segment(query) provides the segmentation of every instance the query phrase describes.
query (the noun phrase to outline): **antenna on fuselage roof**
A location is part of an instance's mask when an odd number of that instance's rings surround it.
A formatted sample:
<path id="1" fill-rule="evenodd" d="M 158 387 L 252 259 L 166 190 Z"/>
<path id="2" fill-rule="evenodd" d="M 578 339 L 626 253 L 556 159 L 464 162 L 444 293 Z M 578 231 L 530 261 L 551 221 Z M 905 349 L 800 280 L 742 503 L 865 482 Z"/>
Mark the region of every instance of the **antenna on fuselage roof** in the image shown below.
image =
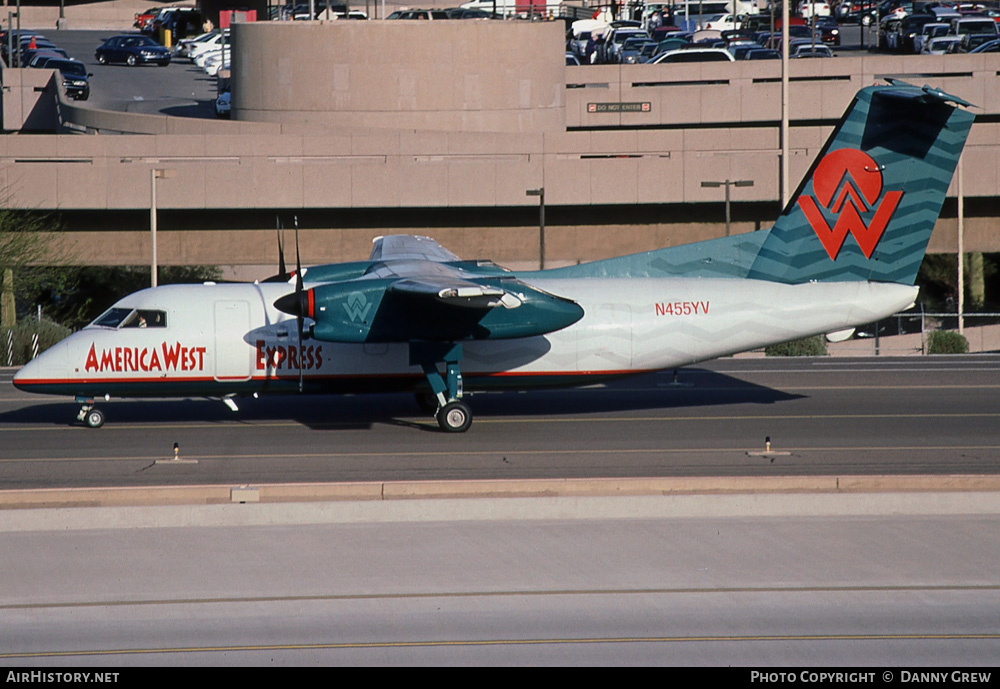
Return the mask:
<path id="1" fill-rule="evenodd" d="M 303 289 L 303 284 L 299 245 L 298 224 L 297 215 L 293 216 L 294 222 L 296 258 L 295 285 L 295 290 L 297 302 L 301 304 L 301 297 Z M 297 357 L 298 369 L 299 393 L 303 393 L 303 371 L 302 362 L 304 319 L 301 308 L 296 317 L 297 322 L 298 344 L 298 355 Z"/>
<path id="2" fill-rule="evenodd" d="M 283 245 L 283 230 L 280 219 L 280 216 L 276 215 L 276 227 L 278 243 L 279 263 L 279 276 L 287 276 L 287 271 L 284 254 Z"/>

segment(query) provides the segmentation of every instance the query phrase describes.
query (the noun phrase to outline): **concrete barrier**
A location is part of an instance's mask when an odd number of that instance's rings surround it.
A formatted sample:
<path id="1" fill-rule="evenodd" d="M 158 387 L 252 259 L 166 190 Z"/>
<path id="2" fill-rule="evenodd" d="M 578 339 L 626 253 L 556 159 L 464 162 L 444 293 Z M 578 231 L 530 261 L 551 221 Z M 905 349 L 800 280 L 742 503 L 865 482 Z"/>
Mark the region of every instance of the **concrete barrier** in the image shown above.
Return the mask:
<path id="1" fill-rule="evenodd" d="M 954 475 L 878 476 L 701 477 L 610 479 L 553 479 L 507 480 L 380 482 L 190 486 L 14 490 L 0 491 L 0 510 L 42 508 L 189 505 L 213 505 L 237 503 L 347 502 L 498 498 L 623 497 L 687 495 L 899 493 L 948 492 L 1000 492 L 1000 476 Z"/>

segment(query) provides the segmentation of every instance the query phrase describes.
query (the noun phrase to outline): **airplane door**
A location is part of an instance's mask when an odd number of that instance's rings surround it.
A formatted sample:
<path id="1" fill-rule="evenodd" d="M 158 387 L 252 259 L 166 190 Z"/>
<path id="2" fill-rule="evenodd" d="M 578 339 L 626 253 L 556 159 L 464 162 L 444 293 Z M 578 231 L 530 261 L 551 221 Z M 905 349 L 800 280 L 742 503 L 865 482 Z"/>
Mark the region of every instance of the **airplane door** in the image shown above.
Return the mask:
<path id="1" fill-rule="evenodd" d="M 215 306 L 215 381 L 241 381 L 250 379 L 253 348 L 243 339 L 250 328 L 250 311 L 248 301 L 216 301 Z"/>

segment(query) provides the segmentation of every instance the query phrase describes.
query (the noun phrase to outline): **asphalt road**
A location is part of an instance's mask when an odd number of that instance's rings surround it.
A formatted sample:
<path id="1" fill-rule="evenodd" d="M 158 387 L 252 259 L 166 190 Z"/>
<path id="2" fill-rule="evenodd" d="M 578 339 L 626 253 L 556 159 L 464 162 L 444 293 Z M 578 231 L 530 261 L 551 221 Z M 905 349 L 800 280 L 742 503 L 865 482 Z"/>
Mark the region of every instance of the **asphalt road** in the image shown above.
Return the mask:
<path id="1" fill-rule="evenodd" d="M 107 38 L 120 33 L 115 31 L 47 30 L 44 34 L 55 43 L 69 52 L 70 56 L 83 62 L 91 74 L 91 97 L 78 103 L 84 106 L 119 111 L 188 117 L 215 118 L 213 103 L 217 93 L 217 79 L 208 76 L 187 59 L 174 60 L 166 67 L 147 65 L 131 67 L 122 64 L 98 65 L 94 55 L 96 48 Z"/>
<path id="2" fill-rule="evenodd" d="M 9 671 L 25 666 L 65 666 L 78 671 L 119 672 L 116 684 L 132 685 L 142 677 L 131 667 L 393 665 L 623 665 L 736 666 L 735 678 L 750 684 L 750 671 L 773 667 L 823 670 L 835 666 L 873 671 L 867 682 L 888 687 L 907 683 L 899 673 L 926 666 L 948 673 L 955 669 L 991 672 L 1000 651 L 1000 529 L 996 497 L 959 493 L 912 495 L 659 496 L 642 498 L 526 499 L 42 510 L 0 511 L 0 661 Z"/>
<path id="3" fill-rule="evenodd" d="M 515 478 L 916 474 L 996 474 L 1000 468 L 1000 356 L 853 359 L 727 359 L 680 371 L 676 385 L 671 371 L 584 389 L 483 394 L 468 397 L 475 419 L 470 432 L 444 435 L 407 395 L 277 397 L 241 400 L 238 414 L 214 400 L 113 400 L 102 404 L 109 422 L 97 431 L 74 422 L 78 407 L 72 400 L 28 395 L 12 388 L 9 368 L 0 376 L 0 489 L 49 487 Z M 172 458 L 175 442 L 183 459 L 199 459 L 197 464 L 163 465 L 154 460 Z M 749 453 L 762 450 L 768 436 L 773 450 L 789 453 L 765 458 Z"/>

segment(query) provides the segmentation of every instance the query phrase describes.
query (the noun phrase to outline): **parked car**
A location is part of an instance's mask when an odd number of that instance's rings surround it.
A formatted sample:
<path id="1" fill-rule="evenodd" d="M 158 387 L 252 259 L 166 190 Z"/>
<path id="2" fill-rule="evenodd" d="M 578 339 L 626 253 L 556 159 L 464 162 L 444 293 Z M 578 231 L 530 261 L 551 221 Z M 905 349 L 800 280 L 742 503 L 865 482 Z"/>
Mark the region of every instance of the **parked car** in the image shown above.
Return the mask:
<path id="1" fill-rule="evenodd" d="M 688 49 L 680 49 L 667 52 L 657 56 L 650 60 L 648 64 L 657 64 L 687 62 L 709 62 L 716 61 L 721 62 L 725 61 L 730 62 L 735 62 L 734 57 L 725 48 L 692 48 Z"/>
<path id="2" fill-rule="evenodd" d="M 175 6 L 166 7 L 160 8 L 152 19 L 145 22 L 140 28 L 141 33 L 152 36 L 163 26 L 165 21 L 171 14 L 177 10 L 181 10 L 190 12 L 196 9 L 191 6 Z"/>
<path id="3" fill-rule="evenodd" d="M 229 33 L 229 28 L 224 30 L 211 32 L 211 35 L 204 39 L 188 44 L 186 51 L 186 55 L 192 62 L 196 62 L 199 56 L 207 52 L 221 49 L 223 42 L 228 46 L 230 42 Z"/>
<path id="4" fill-rule="evenodd" d="M 913 41 L 913 48 L 915 53 L 922 53 L 924 47 L 931 38 L 939 37 L 947 35 L 950 29 L 950 25 L 943 23 L 929 23 L 922 26 L 920 33 L 914 36 Z"/>
<path id="5" fill-rule="evenodd" d="M 824 0 L 802 0 L 798 6 L 798 13 L 802 18 L 807 19 L 816 16 L 831 16 L 832 12 L 830 4 Z"/>
<path id="6" fill-rule="evenodd" d="M 180 7 L 164 11 L 152 21 L 150 34 L 157 37 L 161 29 L 170 30 L 173 40 L 181 39 L 200 31 L 203 21 L 201 13 L 198 9 L 191 7 Z"/>
<path id="7" fill-rule="evenodd" d="M 208 76 L 218 76 L 219 72 L 223 70 L 229 70 L 231 67 L 231 57 L 228 49 L 224 52 L 220 51 L 207 57 L 202 68 Z"/>
<path id="8" fill-rule="evenodd" d="M 444 10 L 432 9 L 414 9 L 401 12 L 397 19 L 402 20 L 446 20 L 449 18 Z"/>
<path id="9" fill-rule="evenodd" d="M 942 55 L 947 53 L 950 46 L 960 40 L 960 37 L 951 35 L 942 36 L 931 38 L 925 43 L 920 54 Z"/>
<path id="10" fill-rule="evenodd" d="M 739 61 L 744 59 L 747 53 L 752 50 L 757 50 L 761 49 L 758 43 L 752 42 L 745 43 L 737 43 L 728 45 L 727 50 L 733 55 L 735 60 Z"/>
<path id="11" fill-rule="evenodd" d="M 919 52 L 919 48 L 915 46 L 915 40 L 921 33 L 924 26 L 928 24 L 936 23 L 936 16 L 929 13 L 922 13 L 908 16 L 902 19 L 896 26 L 896 31 L 897 35 L 893 42 L 898 51 L 906 53 L 912 53 Z"/>
<path id="12" fill-rule="evenodd" d="M 1000 39 L 997 39 L 983 44 L 971 50 L 970 53 L 991 53 L 1000 52 Z"/>
<path id="13" fill-rule="evenodd" d="M 218 32 L 214 30 L 191 38 L 182 39 L 176 42 L 172 50 L 174 57 L 187 57 L 190 46 L 206 41 L 215 36 Z"/>
<path id="14" fill-rule="evenodd" d="M 835 56 L 828 46 L 821 43 L 814 44 L 804 43 L 794 46 L 794 52 L 790 54 L 789 58 L 831 58 Z"/>
<path id="15" fill-rule="evenodd" d="M 199 68 L 206 69 L 210 63 L 217 62 L 221 60 L 229 61 L 231 54 L 231 48 L 230 44 L 226 44 L 224 48 L 220 46 L 211 50 L 200 52 L 193 60 L 194 64 Z"/>
<path id="16" fill-rule="evenodd" d="M 217 117 L 222 118 L 229 118 L 231 113 L 231 92 L 227 90 L 221 93 L 215 101 L 215 112 Z"/>
<path id="17" fill-rule="evenodd" d="M 751 50 L 746 53 L 743 58 L 745 60 L 764 60 L 775 59 L 780 60 L 782 57 L 781 53 L 777 50 L 764 48 L 758 48 L 760 49 Z"/>
<path id="18" fill-rule="evenodd" d="M 997 37 L 998 33 L 997 23 L 988 17 L 977 17 L 966 16 L 959 18 L 955 18 L 951 20 L 951 33 L 960 36 L 967 34 L 991 34 Z"/>
<path id="19" fill-rule="evenodd" d="M 641 54 L 646 45 L 654 43 L 650 39 L 639 37 L 637 38 L 630 38 L 625 41 L 620 50 L 621 60 L 622 64 L 638 64 L 642 63 Z"/>
<path id="20" fill-rule="evenodd" d="M 134 16 L 134 28 L 142 30 L 145 25 L 153 20 L 161 9 L 157 7 L 153 7 L 141 12 L 136 13 Z"/>
<path id="21" fill-rule="evenodd" d="M 58 52 L 53 50 L 39 51 L 33 56 L 27 66 L 33 68 L 43 68 L 48 61 L 56 59 L 70 59 L 66 51 L 60 49 Z"/>
<path id="22" fill-rule="evenodd" d="M 151 63 L 166 67 L 170 62 L 171 58 L 170 50 L 160 45 L 147 36 L 130 34 L 111 37 L 104 42 L 95 52 L 95 57 L 99 64 L 122 63 L 132 66 Z"/>
<path id="23" fill-rule="evenodd" d="M 482 9 L 474 9 L 457 7 L 445 10 L 449 19 L 492 19 L 492 14 Z"/>
<path id="24" fill-rule="evenodd" d="M 603 46 L 604 53 L 601 57 L 600 62 L 613 64 L 622 62 L 620 53 L 621 47 L 628 38 L 640 38 L 649 39 L 649 35 L 644 30 L 629 26 L 615 28 L 608 34 L 606 34 L 606 40 Z"/>
<path id="25" fill-rule="evenodd" d="M 963 53 L 971 53 L 975 48 L 998 39 L 997 33 L 990 33 L 988 34 L 966 34 L 962 35 L 958 43 L 950 47 L 950 52 Z"/>
<path id="26" fill-rule="evenodd" d="M 709 17 L 705 17 L 703 23 L 703 28 L 724 31 L 729 31 L 739 29 L 741 24 L 739 18 L 731 14 L 717 14 Z"/>
<path id="27" fill-rule="evenodd" d="M 40 45 L 35 49 L 24 49 L 20 55 L 20 66 L 30 65 L 36 56 L 46 54 L 57 54 L 69 60 L 69 55 L 64 49 L 51 45 Z"/>
<path id="28" fill-rule="evenodd" d="M 84 64 L 76 60 L 64 60 L 53 60 L 47 63 L 46 68 L 58 70 L 62 78 L 63 87 L 67 96 L 77 100 L 88 100 L 90 93 L 89 77 L 93 75 L 88 73 Z"/>

